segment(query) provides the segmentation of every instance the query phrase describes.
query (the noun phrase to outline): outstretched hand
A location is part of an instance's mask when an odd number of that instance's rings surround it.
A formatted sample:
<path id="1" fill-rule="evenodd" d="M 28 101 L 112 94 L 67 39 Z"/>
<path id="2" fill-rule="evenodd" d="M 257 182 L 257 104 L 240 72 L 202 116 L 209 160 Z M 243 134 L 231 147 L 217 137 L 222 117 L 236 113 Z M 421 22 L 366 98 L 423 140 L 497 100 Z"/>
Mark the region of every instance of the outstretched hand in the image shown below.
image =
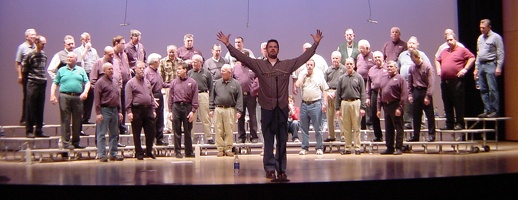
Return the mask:
<path id="1" fill-rule="evenodd" d="M 228 46 L 229 44 L 229 38 L 231 34 L 226 35 L 222 32 L 221 31 L 217 33 L 217 40 L 222 42 L 225 46 Z"/>
<path id="2" fill-rule="evenodd" d="M 311 34 L 312 38 L 313 36 L 314 42 L 315 44 L 319 44 L 320 41 L 323 37 L 322 33 L 318 28 L 317 31 L 315 35 Z"/>

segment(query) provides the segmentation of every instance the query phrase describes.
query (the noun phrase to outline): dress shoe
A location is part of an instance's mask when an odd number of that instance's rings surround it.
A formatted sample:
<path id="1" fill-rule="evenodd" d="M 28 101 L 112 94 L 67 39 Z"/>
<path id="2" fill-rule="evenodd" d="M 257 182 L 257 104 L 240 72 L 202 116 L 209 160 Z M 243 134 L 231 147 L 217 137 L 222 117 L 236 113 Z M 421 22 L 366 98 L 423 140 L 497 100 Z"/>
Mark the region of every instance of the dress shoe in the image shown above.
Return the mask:
<path id="1" fill-rule="evenodd" d="M 209 144 L 215 144 L 215 141 L 212 139 L 210 139 L 206 142 Z"/>
<path id="2" fill-rule="evenodd" d="M 404 129 L 412 129 L 412 125 L 409 123 L 405 123 L 404 125 Z"/>
<path id="3" fill-rule="evenodd" d="M 33 133 L 27 133 L 26 136 L 28 138 L 34 138 L 35 137 Z"/>
<path id="4" fill-rule="evenodd" d="M 435 135 L 430 135 L 428 141 L 429 142 L 434 142 L 435 140 Z"/>
<path id="5" fill-rule="evenodd" d="M 251 141 L 251 143 L 257 143 L 258 142 L 258 138 L 252 138 Z"/>
<path id="6" fill-rule="evenodd" d="M 454 127 L 452 126 L 447 126 L 449 125 L 445 126 L 441 129 L 444 130 L 454 130 Z"/>
<path id="7" fill-rule="evenodd" d="M 238 141 L 240 143 L 245 143 L 246 142 L 246 138 L 239 138 Z"/>
<path id="8" fill-rule="evenodd" d="M 101 157 L 100 160 L 100 162 L 108 162 L 108 159 L 105 157 Z"/>
<path id="9" fill-rule="evenodd" d="M 324 140 L 324 142 L 332 142 L 337 140 L 334 138 L 326 138 L 328 139 Z"/>
<path id="10" fill-rule="evenodd" d="M 376 137 L 372 139 L 372 142 L 380 142 L 384 141 L 380 138 Z"/>
<path id="11" fill-rule="evenodd" d="M 341 153 L 341 155 L 347 155 L 353 153 L 349 150 L 343 150 Z"/>
<path id="12" fill-rule="evenodd" d="M 178 152 L 176 152 L 175 155 L 176 158 L 183 158 L 183 157 L 182 153 Z"/>
<path id="13" fill-rule="evenodd" d="M 124 159 L 124 157 L 122 156 L 116 155 L 118 156 L 110 156 L 109 159 L 111 161 L 123 161 Z"/>
<path id="14" fill-rule="evenodd" d="M 194 158 L 195 156 L 195 154 L 193 153 L 188 154 L 190 153 L 186 153 L 185 156 L 187 158 Z"/>
<path id="15" fill-rule="evenodd" d="M 154 159 L 156 159 L 156 156 L 152 153 L 146 153 L 146 157 Z"/>
<path id="16" fill-rule="evenodd" d="M 488 115 L 489 114 L 485 112 L 480 114 L 477 116 L 480 118 L 486 118 Z"/>
<path id="17" fill-rule="evenodd" d="M 361 151 L 359 150 L 355 150 L 355 155 L 360 155 L 361 153 Z"/>
<path id="18" fill-rule="evenodd" d="M 79 135 L 82 136 L 88 136 L 87 133 L 86 135 L 84 131 L 81 131 Z"/>
<path id="19" fill-rule="evenodd" d="M 379 153 L 382 155 L 390 155 L 394 154 L 394 150 L 390 150 L 388 149 L 382 152 Z"/>
<path id="20" fill-rule="evenodd" d="M 498 116 L 499 115 L 495 112 L 492 112 L 488 114 L 487 117 L 488 118 L 497 118 Z"/>
<path id="21" fill-rule="evenodd" d="M 126 147 L 126 145 L 120 143 L 119 142 L 117 146 L 120 147 Z"/>
<path id="22" fill-rule="evenodd" d="M 401 149 L 396 149 L 396 151 L 392 154 L 395 155 L 402 155 L 403 153 Z"/>
<path id="23" fill-rule="evenodd" d="M 278 173 L 278 174 L 276 179 L 272 179 L 271 183 L 272 182 L 287 182 L 291 181 L 287 178 L 287 176 L 285 172 L 282 172 Z"/>
<path id="24" fill-rule="evenodd" d="M 267 171 L 265 175 L 266 178 L 271 179 L 275 179 L 275 171 Z"/>
<path id="25" fill-rule="evenodd" d="M 367 128 L 369 130 L 373 130 L 373 126 L 372 125 L 368 125 Z"/>
<path id="26" fill-rule="evenodd" d="M 51 136 L 44 134 L 46 133 L 40 132 L 42 133 L 38 133 L 34 136 L 37 137 L 42 137 L 47 138 Z"/>
<path id="27" fill-rule="evenodd" d="M 144 159 L 144 155 L 137 155 L 137 160 L 143 160 Z"/>
<path id="28" fill-rule="evenodd" d="M 85 149 L 86 147 L 79 144 L 73 145 L 75 147 L 73 148 L 81 149 Z"/>
<path id="29" fill-rule="evenodd" d="M 454 128 L 454 130 L 462 130 L 463 128 L 463 126 L 459 124 L 457 124 Z"/>
<path id="30" fill-rule="evenodd" d="M 24 121 L 22 121 L 18 124 L 21 126 L 26 126 L 26 122 Z"/>
<path id="31" fill-rule="evenodd" d="M 415 137 L 415 136 L 407 140 L 407 142 L 419 142 L 419 137 Z"/>
<path id="32" fill-rule="evenodd" d="M 83 121 L 82 124 L 95 124 L 95 123 L 88 121 Z"/>
<path id="33" fill-rule="evenodd" d="M 162 141 L 164 140 L 157 140 L 156 143 L 157 146 L 167 146 L 168 144 L 169 143 Z"/>

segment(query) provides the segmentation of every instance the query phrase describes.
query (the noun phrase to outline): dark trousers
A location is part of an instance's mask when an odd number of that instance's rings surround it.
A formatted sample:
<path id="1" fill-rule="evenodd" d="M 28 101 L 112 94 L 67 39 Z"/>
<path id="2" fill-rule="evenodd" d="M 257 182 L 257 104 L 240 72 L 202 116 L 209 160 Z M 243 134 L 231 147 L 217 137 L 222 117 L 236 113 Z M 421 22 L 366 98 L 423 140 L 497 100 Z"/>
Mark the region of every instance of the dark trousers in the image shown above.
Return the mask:
<path id="1" fill-rule="evenodd" d="M 459 78 L 460 79 L 444 80 L 441 81 L 441 89 L 444 106 L 446 117 L 446 127 L 453 128 L 457 124 L 464 127 L 464 122 L 465 108 L 464 104 L 465 96 L 465 85 L 463 79 Z"/>
<path id="2" fill-rule="evenodd" d="M 385 137 L 387 150 L 392 151 L 395 149 L 401 150 L 403 145 L 403 139 L 404 135 L 403 126 L 403 111 L 400 111 L 402 116 L 396 116 L 395 113 L 396 110 L 399 106 L 399 101 L 394 101 L 390 103 L 382 103 L 384 112 L 385 124 Z M 394 145 L 395 142 L 395 147 Z"/>
<path id="3" fill-rule="evenodd" d="M 193 124 L 187 117 L 190 112 L 191 112 L 192 108 L 192 104 L 177 103 L 173 103 L 173 120 L 174 140 L 174 145 L 175 153 L 181 152 L 181 141 L 182 127 L 183 125 L 184 141 L 185 153 L 186 155 L 193 154 L 191 132 Z"/>
<path id="4" fill-rule="evenodd" d="M 127 131 L 127 128 L 125 124 L 126 122 L 126 112 L 125 95 L 125 89 L 126 83 L 123 83 L 120 95 L 121 97 L 121 111 L 123 116 L 121 122 L 120 120 L 119 129 L 120 134 L 124 134 L 125 131 Z"/>
<path id="5" fill-rule="evenodd" d="M 25 105 L 27 107 L 24 109 L 26 112 L 26 134 L 33 133 L 33 128 L 36 124 L 36 134 L 41 134 L 42 132 L 44 113 L 45 98 L 46 88 L 46 81 L 43 83 L 37 83 L 29 81 L 26 89 L 27 93 Z"/>
<path id="6" fill-rule="evenodd" d="M 413 137 L 415 138 L 419 138 L 420 133 L 421 129 L 421 120 L 423 111 L 424 111 L 427 119 L 428 129 L 428 134 L 431 135 L 435 136 L 435 118 L 434 113 L 433 98 L 430 98 L 430 102 L 429 106 L 424 104 L 424 99 L 426 96 L 426 88 L 420 89 L 414 88 L 413 93 L 413 131 L 414 129 Z"/>
<path id="7" fill-rule="evenodd" d="M 83 111 L 82 122 L 85 123 L 89 121 L 90 121 L 92 110 L 93 105 L 94 101 L 94 87 L 90 87 L 87 98 L 84 100 L 83 105 Z M 87 73 L 87 76 L 90 77 L 90 73 Z"/>
<path id="8" fill-rule="evenodd" d="M 146 154 L 150 155 L 152 154 L 153 144 L 155 137 L 155 120 L 153 117 L 153 113 L 154 109 L 150 106 L 134 106 L 130 109 L 132 109 L 133 119 L 131 122 L 132 127 L 133 139 L 135 147 L 136 155 L 145 155 L 141 146 L 141 134 L 142 128 L 144 128 L 145 140 L 146 150 Z"/>
<path id="9" fill-rule="evenodd" d="M 80 139 L 79 135 L 81 130 L 82 121 L 81 120 L 83 109 L 83 102 L 81 101 L 79 96 L 73 96 L 66 94 L 60 93 L 59 96 L 60 113 L 61 119 L 61 135 L 64 146 L 70 145 L 70 135 L 72 135 L 71 143 L 74 145 L 79 145 Z M 70 130 L 70 125 L 72 119 L 72 133 Z"/>
<path id="10" fill-rule="evenodd" d="M 25 122 L 26 122 L 26 105 L 27 87 L 28 80 L 27 78 L 27 74 L 24 72 L 22 72 L 22 112 L 20 120 L 20 123 Z"/>
<path id="11" fill-rule="evenodd" d="M 370 106 L 370 111 L 371 115 L 370 116 L 370 120 L 372 124 L 375 138 L 381 138 L 383 137 L 381 129 L 380 119 L 377 115 L 377 107 L 378 95 L 378 91 L 372 90 L 371 89 Z"/>
<path id="12" fill-rule="evenodd" d="M 154 93 L 154 98 L 158 99 L 158 106 L 155 110 L 156 114 L 156 118 L 155 125 L 156 132 L 155 136 L 157 141 L 161 140 L 163 139 L 164 123 L 164 98 L 162 94 L 163 93 L 156 93 L 155 95 Z"/>
<path id="13" fill-rule="evenodd" d="M 247 95 L 243 95 L 243 116 L 238 119 L 238 128 L 239 138 L 242 139 L 246 139 L 245 120 L 245 115 L 248 110 L 249 121 L 250 133 L 252 139 L 254 139 L 258 138 L 257 131 L 257 123 L 256 110 L 257 102 L 256 97 L 252 96 L 249 94 Z"/>
<path id="14" fill-rule="evenodd" d="M 264 139 L 264 149 L 263 164 L 265 172 L 276 171 L 279 173 L 287 171 L 286 170 L 287 163 L 286 146 L 288 136 L 287 131 L 287 125 L 288 107 L 281 109 L 268 110 L 261 108 L 261 126 Z M 273 147 L 275 139 L 277 140 L 276 146 L 275 150 L 277 150 L 274 157 L 273 151 Z"/>

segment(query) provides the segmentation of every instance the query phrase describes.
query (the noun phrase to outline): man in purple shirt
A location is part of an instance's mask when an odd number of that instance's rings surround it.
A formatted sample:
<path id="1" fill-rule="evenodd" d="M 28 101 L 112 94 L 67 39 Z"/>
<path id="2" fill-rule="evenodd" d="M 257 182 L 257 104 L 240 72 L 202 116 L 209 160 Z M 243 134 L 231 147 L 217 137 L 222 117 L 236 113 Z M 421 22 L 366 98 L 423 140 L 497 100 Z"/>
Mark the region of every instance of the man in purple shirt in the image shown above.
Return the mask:
<path id="1" fill-rule="evenodd" d="M 143 127 L 144 129 L 146 149 L 145 156 L 154 159 L 156 159 L 152 152 L 156 130 L 155 125 L 155 120 L 156 114 L 155 109 L 157 105 L 152 93 L 150 82 L 144 78 L 144 69 L 146 64 L 142 61 L 138 61 L 135 70 L 135 77 L 130 80 L 125 87 L 126 93 L 126 105 L 127 115 L 132 127 L 133 141 L 135 146 L 136 156 L 138 160 L 143 160 L 144 156 L 144 152 L 141 146 L 141 133 Z"/>
<path id="2" fill-rule="evenodd" d="M 407 50 L 407 43 L 400 39 L 401 33 L 399 27 L 392 27 L 390 31 L 390 34 L 391 40 L 385 43 L 382 48 L 382 52 L 384 56 L 384 60 L 387 61 L 392 60 L 397 62 L 400 53 L 406 50 Z"/>
<path id="3" fill-rule="evenodd" d="M 449 47 L 441 52 L 440 56 L 436 58 L 436 65 L 437 73 L 441 78 L 441 89 L 446 117 L 446 127 L 443 129 L 453 130 L 461 130 L 464 126 L 464 115 L 465 107 L 464 103 L 465 95 L 465 82 L 464 77 L 475 61 L 475 56 L 468 49 L 458 46 L 455 34 L 450 34 L 445 37 Z"/>
<path id="4" fill-rule="evenodd" d="M 155 136 L 156 140 L 156 145 L 166 146 L 169 144 L 163 141 L 164 121 L 164 98 L 162 92 L 162 88 L 168 88 L 169 86 L 168 84 L 163 82 L 163 78 L 161 76 L 158 71 L 158 67 L 160 63 L 161 56 L 156 53 L 152 53 L 147 57 L 148 63 L 148 67 L 144 70 L 144 74 L 145 78 L 149 81 L 151 85 L 151 89 L 154 97 L 158 102 L 158 106 L 155 110 L 156 114 L 157 113 L 155 126 L 156 128 L 156 132 Z"/>
<path id="5" fill-rule="evenodd" d="M 371 119 L 372 126 L 374 133 L 374 137 L 372 141 L 377 142 L 381 142 L 383 137 L 381 129 L 380 119 L 375 112 L 377 111 L 376 107 L 378 103 L 378 96 L 379 90 L 381 86 L 380 80 L 382 76 L 386 74 L 387 72 L 386 64 L 383 59 L 383 54 L 379 51 L 373 52 L 374 61 L 376 65 L 370 68 L 368 74 L 366 88 L 366 100 L 365 104 L 370 108 L 371 116 L 370 121 Z"/>
<path id="6" fill-rule="evenodd" d="M 122 116 L 120 94 L 121 89 L 117 81 L 115 81 L 113 77 L 114 72 L 112 63 L 106 62 L 102 66 L 104 74 L 97 82 L 95 86 L 94 103 L 95 114 L 97 115 L 96 120 L 98 124 L 96 128 L 97 130 L 97 138 L 98 156 L 101 162 L 107 162 L 109 159 L 113 161 L 121 161 L 125 158 L 117 155 L 118 149 L 118 138 L 119 140 L 118 131 L 119 121 L 122 120 Z M 105 136 L 108 132 L 109 136 L 109 151 L 110 155 L 107 159 L 106 152 L 106 145 Z"/>
<path id="7" fill-rule="evenodd" d="M 124 53 L 124 48 L 126 43 L 123 36 L 117 35 L 112 40 L 112 44 L 114 51 L 114 59 L 113 63 L 114 69 L 119 68 L 121 75 L 122 80 L 121 99 L 121 105 L 125 105 L 125 88 L 127 83 L 131 78 L 131 70 L 129 66 L 129 62 L 126 53 Z M 126 119 L 126 106 L 121 106 L 123 117 L 121 121 L 119 126 L 119 130 L 120 134 L 127 134 L 127 126 L 125 125 Z M 119 147 L 123 147 L 126 145 L 119 144 Z"/>
<path id="8" fill-rule="evenodd" d="M 250 137 L 250 142 L 254 143 L 258 143 L 257 126 L 256 108 L 257 104 L 257 95 L 252 93 L 252 85 L 256 77 L 255 73 L 242 63 L 237 61 L 235 66 L 232 69 L 233 78 L 237 80 L 240 84 L 242 89 L 243 99 L 243 114 L 246 114 L 248 110 L 249 119 Z M 242 118 L 238 118 L 238 126 L 239 142 L 245 143 L 246 139 L 245 121 L 245 117 L 240 117 Z M 248 51 L 242 51 L 243 53 L 248 55 Z"/>
<path id="9" fill-rule="evenodd" d="M 357 57 L 356 60 L 356 69 L 357 73 L 361 75 L 364 81 L 365 87 L 367 87 L 368 73 L 370 69 L 371 68 L 376 65 L 374 61 L 373 54 L 370 48 L 370 43 L 366 40 L 361 40 L 358 42 L 358 46 L 360 53 Z M 372 115 L 371 106 L 366 106 L 366 114 L 362 119 L 361 125 L 362 129 L 367 129 L 372 130 L 373 128 L 371 118 L 372 120 Z"/>
<path id="10" fill-rule="evenodd" d="M 129 65 L 134 74 L 134 69 L 136 66 L 137 61 L 141 61 L 145 63 L 146 63 L 146 52 L 141 42 L 140 44 L 141 36 L 141 32 L 138 30 L 131 30 L 130 33 L 130 42 L 125 45 L 124 51 L 127 55 Z"/>
<path id="11" fill-rule="evenodd" d="M 413 124 L 414 130 L 413 137 L 409 141 L 419 141 L 419 137 L 421 129 L 420 125 L 423 111 L 424 111 L 427 119 L 428 125 L 429 142 L 435 141 L 435 121 L 433 101 L 434 79 L 435 74 L 430 62 L 424 62 L 421 57 L 420 52 L 416 49 L 411 49 L 410 52 L 411 59 L 414 64 L 410 66 L 408 73 L 408 102 L 413 105 Z"/>
<path id="12" fill-rule="evenodd" d="M 194 45 L 194 35 L 189 33 L 189 34 L 184 35 L 184 46 L 181 47 L 177 49 L 176 54 L 176 56 L 185 62 L 189 65 L 189 71 L 192 67 L 191 65 L 190 67 L 192 60 L 192 56 L 197 54 L 203 57 L 202 53 L 198 49 L 194 48 L 193 43 Z"/>
<path id="13" fill-rule="evenodd" d="M 286 153 L 287 131 L 288 107 L 288 91 L 290 74 L 296 70 L 313 56 L 319 43 L 323 36 L 321 31 L 317 30 L 316 35 L 310 34 L 314 40 L 314 44 L 300 56 L 296 58 L 282 61 L 278 59 L 279 45 L 277 40 L 272 39 L 267 42 L 267 59 L 254 59 L 240 52 L 229 43 L 229 36 L 221 32 L 217 34 L 218 40 L 222 42 L 228 49 L 231 55 L 248 67 L 258 76 L 260 86 L 259 103 L 261 106 L 261 115 L 262 119 L 261 127 L 264 139 L 264 150 L 263 165 L 266 172 L 266 177 L 281 182 L 289 181 L 286 174 L 287 158 Z M 274 137 L 277 141 L 276 153 L 274 158 L 273 151 Z M 277 171 L 277 177 L 275 177 L 275 171 Z"/>
<path id="14" fill-rule="evenodd" d="M 387 62 L 387 71 L 388 73 L 381 76 L 381 86 L 378 98 L 377 111 L 376 116 L 381 117 L 381 106 L 383 106 L 385 123 L 385 137 L 387 149 L 379 154 L 386 155 L 391 154 L 398 155 L 402 155 L 403 139 L 404 135 L 403 126 L 403 122 L 404 102 L 407 97 L 407 83 L 403 76 L 398 73 L 398 67 L 395 61 L 391 60 Z"/>
<path id="15" fill-rule="evenodd" d="M 198 102 L 198 85 L 194 79 L 187 76 L 187 71 L 188 67 L 187 63 L 184 62 L 176 67 L 177 78 L 171 81 L 170 86 L 170 90 L 168 98 L 168 102 L 169 114 L 168 118 L 173 121 L 174 139 L 175 158 L 184 158 L 180 151 L 181 151 L 181 142 L 182 128 L 183 126 L 185 153 L 185 157 L 195 157 L 192 147 L 191 131 L 193 127 L 193 123 L 199 105 Z"/>

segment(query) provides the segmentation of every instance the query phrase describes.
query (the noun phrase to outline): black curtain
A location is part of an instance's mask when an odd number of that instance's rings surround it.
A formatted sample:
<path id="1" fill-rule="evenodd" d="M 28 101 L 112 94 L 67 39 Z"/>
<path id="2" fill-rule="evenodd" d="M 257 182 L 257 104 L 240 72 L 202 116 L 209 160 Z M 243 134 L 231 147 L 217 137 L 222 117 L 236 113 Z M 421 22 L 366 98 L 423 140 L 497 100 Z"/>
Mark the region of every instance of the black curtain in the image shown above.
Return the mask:
<path id="1" fill-rule="evenodd" d="M 479 29 L 480 20 L 485 19 L 490 19 L 492 24 L 492 30 L 504 37 L 503 32 L 502 19 L 503 21 L 502 10 L 502 0 L 457 0 L 458 18 L 458 37 L 460 42 L 466 46 L 470 51 L 476 55 L 477 49 L 477 39 L 481 33 Z M 476 116 L 484 111 L 480 93 L 475 87 L 475 82 L 473 76 L 474 65 L 466 77 L 467 81 L 466 82 L 466 117 L 474 117 Z M 505 109 L 504 104 L 505 92 L 504 94 L 503 76 L 497 77 L 499 92 L 500 90 L 500 115 L 503 115 Z M 505 140 L 505 131 L 504 122 L 499 125 L 499 140 Z M 488 139 L 492 139 L 493 135 L 489 134 Z M 489 127 L 494 124 L 488 123 Z M 505 68 L 502 72 L 505 73 Z"/>

